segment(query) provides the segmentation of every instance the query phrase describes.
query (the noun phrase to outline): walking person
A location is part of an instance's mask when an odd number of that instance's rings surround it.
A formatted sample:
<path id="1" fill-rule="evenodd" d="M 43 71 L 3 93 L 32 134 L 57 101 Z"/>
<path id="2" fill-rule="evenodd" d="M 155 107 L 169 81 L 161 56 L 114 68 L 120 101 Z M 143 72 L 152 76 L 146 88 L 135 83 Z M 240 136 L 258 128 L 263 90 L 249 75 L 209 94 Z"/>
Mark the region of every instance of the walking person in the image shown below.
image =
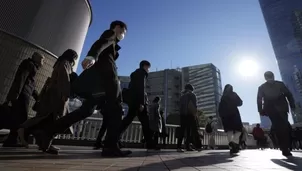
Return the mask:
<path id="1" fill-rule="evenodd" d="M 162 121 L 162 131 L 160 135 L 161 143 L 162 141 L 163 148 L 166 148 L 166 140 L 168 136 L 166 126 L 165 118 L 163 110 L 160 110 L 160 113 Z"/>
<path id="2" fill-rule="evenodd" d="M 146 90 L 146 80 L 148 76 L 149 70 L 151 66 L 150 62 L 144 60 L 139 63 L 139 68 L 132 72 L 130 76 L 130 81 L 128 89 L 128 98 L 129 96 L 128 105 L 129 107 L 128 114 L 123 118 L 122 123 L 120 129 L 120 137 L 132 122 L 135 117 L 137 116 L 142 125 L 143 135 L 146 142 L 147 149 L 154 149 L 154 148 L 151 136 L 149 124 L 148 107 L 148 100 Z"/>
<path id="3" fill-rule="evenodd" d="M 227 84 L 224 88 L 223 94 L 219 105 L 219 113 L 224 129 L 224 130 L 227 134 L 230 150 L 230 154 L 234 154 L 238 153 L 240 149 L 239 146 L 239 138 L 242 131 L 243 123 L 242 125 L 241 117 L 239 112 L 238 107 L 242 106 L 242 101 L 240 97 L 233 90 L 233 86 L 229 84 Z"/>
<path id="4" fill-rule="evenodd" d="M 75 64 L 78 57 L 78 55 L 73 49 L 68 49 L 59 57 L 53 67 L 53 71 L 51 77 L 49 77 L 44 86 L 39 96 L 38 101 L 36 104 L 35 109 L 37 113 L 35 117 L 28 120 L 21 124 L 18 133 L 21 141 L 23 145 L 28 146 L 27 142 L 24 138 L 24 132 L 28 131 L 32 133 L 37 129 L 39 129 L 45 125 L 52 124 L 58 119 L 64 116 L 68 111 L 68 99 L 72 96 L 71 89 L 71 83 L 72 79 L 76 79 L 72 68 Z M 51 153 L 57 153 L 58 149 L 52 146 L 44 152 Z M 40 141 L 37 138 L 38 146 Z M 70 129 L 68 133 L 71 133 Z"/>
<path id="5" fill-rule="evenodd" d="M 106 30 L 96 42 L 92 46 L 82 64 L 85 69 L 75 81 L 72 85 L 74 92 L 80 97 L 84 99 L 82 106 L 78 109 L 68 114 L 57 120 L 54 124 L 47 126 L 47 129 L 41 130 L 39 134 L 43 140 L 42 145 L 44 149 L 49 149 L 50 142 L 54 135 L 67 129 L 75 123 L 84 119 L 92 115 L 97 106 L 104 106 L 103 110 L 106 113 L 110 113 L 107 118 L 108 124 L 102 155 L 108 157 L 123 157 L 129 155 L 131 151 L 121 151 L 117 143 L 119 138 L 119 128 L 121 124 L 121 116 L 122 112 L 121 99 L 118 98 L 120 93 L 120 87 L 118 77 L 116 62 L 119 56 L 120 47 L 118 44 L 119 41 L 123 40 L 127 30 L 127 27 L 125 23 L 121 21 L 115 21 L 110 24 L 110 30 Z"/>
<path id="6" fill-rule="evenodd" d="M 209 149 L 214 149 L 216 148 L 215 143 L 215 134 L 217 130 L 216 125 L 216 123 L 213 117 L 214 116 L 210 116 L 206 125 L 206 133 L 209 135 L 208 146 Z"/>
<path id="7" fill-rule="evenodd" d="M 38 98 L 38 94 L 36 90 L 35 91 L 36 86 L 36 82 L 35 77 L 38 71 L 44 63 L 44 56 L 39 53 L 35 52 L 31 58 L 23 60 L 19 66 L 17 71 L 13 82 L 6 99 L 5 105 L 12 104 L 12 114 L 16 117 L 11 125 L 14 125 L 10 130 L 9 136 L 3 144 L 3 147 L 19 147 L 24 145 L 19 144 L 17 138 L 18 140 L 18 135 L 17 131 L 20 124 L 27 120 L 28 116 L 28 113 L 31 97 Z"/>
<path id="8" fill-rule="evenodd" d="M 162 119 L 160 113 L 160 104 L 161 98 L 157 96 L 156 96 L 153 101 L 151 105 L 150 104 L 149 117 L 149 122 L 151 134 L 151 137 L 153 141 L 153 146 L 155 150 L 160 150 L 158 143 L 159 137 L 162 131 Z"/>
<path id="9" fill-rule="evenodd" d="M 186 132 L 186 136 L 185 147 L 187 151 L 193 151 L 193 150 L 190 146 L 190 142 L 194 142 L 194 146 L 199 150 L 201 149 L 201 143 L 200 136 L 198 130 L 198 124 L 196 119 L 197 111 L 197 101 L 196 96 L 193 92 L 194 88 L 191 84 L 187 84 L 183 93 L 180 99 L 180 124 L 179 135 L 177 143 L 177 151 L 180 152 L 184 152 L 182 149 L 182 142 Z"/>
<path id="10" fill-rule="evenodd" d="M 291 144 L 290 136 L 291 132 L 289 125 L 288 116 L 289 109 L 289 105 L 293 112 L 295 109 L 295 102 L 293 97 L 291 93 L 284 83 L 280 81 L 276 81 L 273 72 L 268 71 L 264 73 L 264 77 L 266 81 L 265 83 L 261 85 L 258 89 L 257 101 L 258 111 L 261 115 L 267 115 L 270 119 L 272 123 L 272 129 L 275 131 L 279 146 L 284 156 L 293 156 L 290 152 Z"/>
<path id="11" fill-rule="evenodd" d="M 257 142 L 257 147 L 260 149 L 264 149 L 266 146 L 266 142 L 267 140 L 265 134 L 263 130 L 260 126 L 260 124 L 257 124 L 255 128 L 253 130 L 252 134 L 254 138 Z"/>

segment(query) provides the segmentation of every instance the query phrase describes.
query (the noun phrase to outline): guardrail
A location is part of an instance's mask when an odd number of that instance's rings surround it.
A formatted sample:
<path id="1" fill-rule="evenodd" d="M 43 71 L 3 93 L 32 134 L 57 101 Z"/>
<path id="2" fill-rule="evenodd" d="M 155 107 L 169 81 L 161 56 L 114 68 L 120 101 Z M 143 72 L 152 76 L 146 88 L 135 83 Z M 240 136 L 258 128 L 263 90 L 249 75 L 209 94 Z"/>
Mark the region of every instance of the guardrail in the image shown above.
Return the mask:
<path id="1" fill-rule="evenodd" d="M 77 123 L 73 126 L 74 132 L 74 134 L 70 135 L 59 135 L 55 138 L 57 139 L 62 140 L 84 140 L 95 141 L 97 137 L 98 133 L 99 130 L 102 124 L 103 119 L 101 118 L 100 118 L 89 117 L 84 120 Z M 123 135 L 121 141 L 127 143 L 137 144 L 141 143 L 142 137 L 143 137 L 142 128 L 140 122 L 136 121 L 133 121 L 132 123 Z M 166 140 L 167 145 L 173 145 L 177 144 L 176 132 L 176 128 L 180 126 L 176 125 L 173 125 L 167 124 L 166 127 L 168 136 Z M 218 146 L 227 146 L 228 144 L 227 137 L 226 133 L 222 130 L 218 130 L 215 134 L 214 136 L 215 140 L 215 144 Z M 200 132 L 202 133 L 204 137 L 202 141 L 203 145 L 208 145 L 208 141 L 210 137 L 205 131 L 204 128 L 200 128 Z M 256 143 L 252 136 L 253 135 L 248 135 L 246 143 L 249 146 L 256 146 Z"/>

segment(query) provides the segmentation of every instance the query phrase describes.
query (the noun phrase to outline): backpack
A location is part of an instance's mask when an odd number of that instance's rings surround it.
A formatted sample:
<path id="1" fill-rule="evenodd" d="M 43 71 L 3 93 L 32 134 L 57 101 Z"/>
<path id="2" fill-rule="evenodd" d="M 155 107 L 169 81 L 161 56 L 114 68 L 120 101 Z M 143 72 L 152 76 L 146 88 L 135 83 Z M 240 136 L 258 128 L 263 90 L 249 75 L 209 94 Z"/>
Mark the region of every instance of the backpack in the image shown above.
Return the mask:
<path id="1" fill-rule="evenodd" d="M 210 123 L 207 123 L 205 129 L 206 133 L 212 133 L 213 129 L 212 128 L 212 122 L 208 122 Z"/>

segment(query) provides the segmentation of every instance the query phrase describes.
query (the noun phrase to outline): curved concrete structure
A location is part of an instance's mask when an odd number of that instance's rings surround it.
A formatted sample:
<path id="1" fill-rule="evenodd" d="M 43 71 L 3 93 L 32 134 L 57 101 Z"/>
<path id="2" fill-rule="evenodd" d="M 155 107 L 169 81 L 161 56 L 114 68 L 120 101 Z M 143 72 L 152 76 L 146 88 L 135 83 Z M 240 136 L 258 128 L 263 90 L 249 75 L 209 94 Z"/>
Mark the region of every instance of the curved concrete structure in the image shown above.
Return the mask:
<path id="1" fill-rule="evenodd" d="M 32 53 L 37 51 L 45 55 L 46 59 L 46 64 L 39 72 L 37 76 L 37 89 L 40 90 L 44 83 L 47 77 L 49 77 L 52 71 L 52 67 L 58 56 L 68 49 L 74 49 L 80 55 L 88 29 L 92 19 L 92 13 L 90 3 L 86 0 L 32 0 L 28 1 L 20 0 L 0 0 L 0 7 L 0 81 L 0 103 L 2 103 L 5 99 L 15 73 L 18 66 L 22 60 L 31 57 Z"/>

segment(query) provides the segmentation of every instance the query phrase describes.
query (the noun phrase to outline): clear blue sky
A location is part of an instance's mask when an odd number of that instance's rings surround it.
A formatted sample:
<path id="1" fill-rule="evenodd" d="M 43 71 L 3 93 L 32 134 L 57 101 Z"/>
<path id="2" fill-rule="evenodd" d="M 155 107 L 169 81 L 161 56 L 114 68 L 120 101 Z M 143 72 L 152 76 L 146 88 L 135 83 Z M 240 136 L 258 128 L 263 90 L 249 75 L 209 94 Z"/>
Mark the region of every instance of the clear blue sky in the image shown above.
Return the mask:
<path id="1" fill-rule="evenodd" d="M 81 61 L 93 43 L 97 39 L 104 30 L 109 28 L 110 22 L 114 20 L 121 20 L 127 23 L 128 27 L 128 32 L 125 38 L 120 44 L 122 48 L 120 52 L 120 57 L 117 62 L 120 75 L 129 75 L 134 69 L 138 67 L 138 63 L 143 59 L 151 61 L 152 65 L 152 70 L 170 68 L 172 63 L 172 68 L 205 63 L 212 63 L 220 69 L 222 77 L 223 86 L 228 83 L 233 85 L 235 90 L 243 100 L 243 105 L 240 109 L 243 121 L 253 123 L 259 122 L 260 120 L 257 110 L 256 101 L 257 87 L 264 82 L 262 73 L 267 70 L 275 72 L 277 79 L 280 79 L 279 72 L 272 47 L 264 21 L 260 7 L 257 0 L 189 0 L 185 1 L 169 0 L 91 0 L 93 12 L 93 21 L 88 33 L 81 56 Z M 245 77 L 238 72 L 239 62 L 245 60 L 253 60 L 260 66 L 257 74 L 251 77 Z M 82 70 L 79 65 L 78 72 Z"/>

